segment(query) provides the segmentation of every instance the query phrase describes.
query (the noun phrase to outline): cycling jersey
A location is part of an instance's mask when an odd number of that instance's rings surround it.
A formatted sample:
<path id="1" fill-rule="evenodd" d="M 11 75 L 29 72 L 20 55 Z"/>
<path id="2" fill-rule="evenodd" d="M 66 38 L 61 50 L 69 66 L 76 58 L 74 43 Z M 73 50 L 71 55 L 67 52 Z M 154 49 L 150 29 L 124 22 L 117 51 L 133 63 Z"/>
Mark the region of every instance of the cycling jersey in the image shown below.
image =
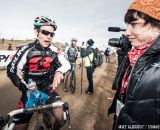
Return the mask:
<path id="1" fill-rule="evenodd" d="M 67 48 L 66 54 L 67 56 L 68 61 L 69 59 L 69 62 L 73 63 L 77 60 L 78 52 L 77 48 L 75 47 L 71 47 Z"/>
<path id="2" fill-rule="evenodd" d="M 70 68 L 70 66 L 69 62 L 65 59 L 63 55 L 59 55 L 58 53 L 58 49 L 55 47 L 51 45 L 50 46 L 46 48 L 42 48 L 42 47 L 38 41 L 37 39 L 35 42 L 31 43 L 21 47 L 17 52 L 13 58 L 13 59 L 9 64 L 7 67 L 7 74 L 12 81 L 14 85 L 18 87 L 20 90 L 25 91 L 27 90 L 26 85 L 27 84 L 29 79 L 33 79 L 37 84 L 44 84 L 46 85 L 46 80 L 48 85 L 49 84 L 52 83 L 55 72 L 58 71 L 64 73 L 66 73 Z M 43 88 L 44 85 L 42 85 Z"/>

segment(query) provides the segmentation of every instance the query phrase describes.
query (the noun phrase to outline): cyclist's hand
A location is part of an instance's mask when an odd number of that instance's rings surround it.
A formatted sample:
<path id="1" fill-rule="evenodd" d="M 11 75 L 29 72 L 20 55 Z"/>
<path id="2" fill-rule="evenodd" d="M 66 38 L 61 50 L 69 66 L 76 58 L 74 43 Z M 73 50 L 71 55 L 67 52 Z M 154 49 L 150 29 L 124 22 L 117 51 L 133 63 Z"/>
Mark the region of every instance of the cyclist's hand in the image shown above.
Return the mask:
<path id="1" fill-rule="evenodd" d="M 19 90 L 20 90 L 25 93 L 29 90 L 33 90 L 37 89 L 36 81 L 35 83 L 33 80 L 29 79 L 30 80 L 26 83 L 27 82 L 21 82 L 18 86 Z"/>
<path id="2" fill-rule="evenodd" d="M 31 80 L 30 80 L 28 84 L 26 84 L 28 90 L 33 90 L 37 89 L 37 87 L 36 82 L 35 82 Z"/>
<path id="3" fill-rule="evenodd" d="M 59 72 L 56 72 L 53 80 L 52 87 L 54 91 L 55 89 L 61 81 L 63 78 L 63 73 Z"/>

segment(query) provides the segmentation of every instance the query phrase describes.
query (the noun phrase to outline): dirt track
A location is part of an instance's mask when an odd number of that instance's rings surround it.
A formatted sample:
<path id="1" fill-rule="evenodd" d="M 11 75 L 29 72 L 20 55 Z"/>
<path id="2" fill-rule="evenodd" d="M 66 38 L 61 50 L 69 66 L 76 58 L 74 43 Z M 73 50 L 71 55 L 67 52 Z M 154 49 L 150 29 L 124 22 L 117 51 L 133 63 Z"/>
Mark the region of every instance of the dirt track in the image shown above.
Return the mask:
<path id="1" fill-rule="evenodd" d="M 113 79 L 115 75 L 116 67 L 116 59 L 117 58 L 113 57 L 110 64 L 104 63 L 103 63 L 101 67 L 97 68 L 95 72 L 94 73 L 94 83 L 95 93 L 92 95 L 87 95 L 85 94 L 85 90 L 87 87 L 86 71 L 87 70 L 83 69 L 83 93 L 81 94 L 80 84 L 81 78 L 81 71 L 78 67 L 76 68 L 77 84 L 76 92 L 73 94 L 70 92 L 64 92 L 61 86 L 61 84 L 57 91 L 61 96 L 63 100 L 69 102 L 70 108 L 71 120 L 71 124 L 72 128 L 69 130 L 111 130 L 112 126 L 112 114 L 109 118 L 107 115 L 107 111 L 108 107 L 111 103 L 111 100 L 107 98 L 113 97 L 114 91 L 111 90 L 111 87 Z M 16 87 L 14 87 L 10 80 L 7 78 L 5 70 L 1 71 L 0 72 L 0 114 L 3 115 L 14 109 L 19 99 L 20 94 Z M 33 117 L 30 124 L 29 130 L 32 130 L 34 125 L 35 125 L 35 121 Z M 62 129 L 63 130 L 68 130 L 68 128 L 66 124 Z"/>

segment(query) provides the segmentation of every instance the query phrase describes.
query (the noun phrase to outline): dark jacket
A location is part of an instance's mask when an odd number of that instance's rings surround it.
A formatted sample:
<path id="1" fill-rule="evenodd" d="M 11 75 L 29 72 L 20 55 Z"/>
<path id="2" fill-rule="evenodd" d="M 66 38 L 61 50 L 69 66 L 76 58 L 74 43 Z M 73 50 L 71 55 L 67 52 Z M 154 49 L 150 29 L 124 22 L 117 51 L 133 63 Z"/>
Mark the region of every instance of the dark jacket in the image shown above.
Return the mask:
<path id="1" fill-rule="evenodd" d="M 110 56 L 110 52 L 109 49 L 106 49 L 104 53 L 106 57 L 107 56 Z"/>
<path id="2" fill-rule="evenodd" d="M 118 126 L 123 125 L 139 125 L 137 124 L 143 125 L 147 125 L 160 124 L 160 72 L 160 35 L 153 44 L 140 56 L 133 67 L 131 71 L 130 80 L 126 91 L 126 95 L 125 102 L 124 100 L 125 105 L 121 110 L 116 123 L 116 129 L 118 129 Z M 116 78 L 113 85 L 118 85 L 115 87 L 118 87 L 115 96 L 113 103 L 109 109 L 109 113 L 115 112 L 116 99 L 120 99 L 121 95 L 120 96 L 121 83 L 125 70 L 119 68 L 119 72 L 117 72 Z M 125 66 L 126 69 L 129 62 L 126 58 L 120 67 Z"/>
<path id="3" fill-rule="evenodd" d="M 81 49 L 81 57 L 84 58 L 85 63 L 84 67 L 85 65 L 85 68 L 91 68 L 89 67 L 93 68 L 93 57 L 94 55 L 93 50 L 94 52 L 93 46 L 88 46 L 86 49 L 82 48 Z"/>
<path id="4" fill-rule="evenodd" d="M 87 48 L 85 49 L 86 48 L 81 48 L 81 57 L 83 58 L 88 56 L 92 53 L 93 53 L 92 49 L 91 48 Z"/>

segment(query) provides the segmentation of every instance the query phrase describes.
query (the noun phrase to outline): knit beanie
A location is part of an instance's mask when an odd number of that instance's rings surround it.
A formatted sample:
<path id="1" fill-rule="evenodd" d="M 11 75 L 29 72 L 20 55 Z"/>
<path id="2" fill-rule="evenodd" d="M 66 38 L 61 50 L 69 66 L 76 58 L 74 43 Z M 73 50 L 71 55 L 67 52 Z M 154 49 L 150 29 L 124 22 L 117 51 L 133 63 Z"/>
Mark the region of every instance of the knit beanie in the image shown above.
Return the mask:
<path id="1" fill-rule="evenodd" d="M 128 9 L 129 10 L 134 9 L 132 10 L 136 10 L 145 14 L 146 14 L 155 19 L 160 20 L 160 0 L 134 0 L 133 2 Z"/>
<path id="2" fill-rule="evenodd" d="M 88 45 L 93 45 L 94 43 L 95 42 L 91 39 L 90 38 L 87 42 Z"/>

